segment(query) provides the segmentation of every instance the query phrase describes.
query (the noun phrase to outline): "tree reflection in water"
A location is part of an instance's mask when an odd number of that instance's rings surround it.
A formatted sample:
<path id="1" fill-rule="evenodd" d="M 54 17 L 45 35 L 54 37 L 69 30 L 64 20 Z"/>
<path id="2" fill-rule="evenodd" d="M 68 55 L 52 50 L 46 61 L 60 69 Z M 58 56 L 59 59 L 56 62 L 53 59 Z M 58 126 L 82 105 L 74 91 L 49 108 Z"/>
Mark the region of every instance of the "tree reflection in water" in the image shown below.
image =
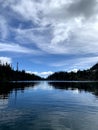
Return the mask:
<path id="1" fill-rule="evenodd" d="M 98 82 L 60 82 L 48 81 L 44 81 L 47 82 L 49 86 L 51 86 L 56 89 L 63 89 L 67 90 L 71 89 L 69 90 L 74 90 L 78 89 L 79 92 L 83 91 L 92 93 L 93 94 L 96 96 L 98 96 Z M 19 82 L 15 83 L 17 82 L 13 83 L 10 82 L 6 83 L 0 83 L 0 99 L 7 99 L 12 91 L 16 91 L 15 92 L 17 95 L 17 91 L 20 90 L 23 92 L 24 92 L 24 90 L 28 87 L 35 87 L 41 82 Z"/>
<path id="2" fill-rule="evenodd" d="M 0 99 L 4 99 L 8 98 L 11 92 L 14 91 L 15 91 L 16 94 L 18 90 L 22 90 L 20 91 L 24 92 L 24 89 L 28 87 L 33 87 L 39 83 L 40 82 L 17 82 L 13 83 L 10 82 L 6 83 L 0 83 Z"/>
<path id="3" fill-rule="evenodd" d="M 73 90 L 78 89 L 79 92 L 83 91 L 88 92 L 90 92 L 96 96 L 98 96 L 98 82 L 50 82 L 52 81 L 48 82 L 48 84 L 53 86 L 54 88 L 59 89 L 63 89 L 70 90 L 68 89 Z"/>

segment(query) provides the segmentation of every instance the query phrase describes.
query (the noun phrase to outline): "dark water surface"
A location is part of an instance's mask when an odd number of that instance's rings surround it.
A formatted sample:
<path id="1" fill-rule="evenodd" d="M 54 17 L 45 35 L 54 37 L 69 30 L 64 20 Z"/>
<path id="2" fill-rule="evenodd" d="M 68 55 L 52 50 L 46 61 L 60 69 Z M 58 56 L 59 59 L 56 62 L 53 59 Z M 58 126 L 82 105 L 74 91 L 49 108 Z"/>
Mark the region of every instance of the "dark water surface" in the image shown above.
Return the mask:
<path id="1" fill-rule="evenodd" d="M 98 83 L 89 82 L 55 82 L 39 81 L 41 82 L 21 83 L 17 83 L 1 84 L 0 87 L 0 130 L 98 130 Z"/>

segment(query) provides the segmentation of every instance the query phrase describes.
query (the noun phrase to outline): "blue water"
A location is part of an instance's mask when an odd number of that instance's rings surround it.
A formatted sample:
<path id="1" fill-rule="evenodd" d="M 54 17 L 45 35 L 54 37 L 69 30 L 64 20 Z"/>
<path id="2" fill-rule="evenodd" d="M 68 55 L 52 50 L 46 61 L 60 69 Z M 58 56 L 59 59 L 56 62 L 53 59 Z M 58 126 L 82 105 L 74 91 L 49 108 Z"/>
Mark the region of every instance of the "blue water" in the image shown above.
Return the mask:
<path id="1" fill-rule="evenodd" d="M 16 88 L 15 84 L 11 85 L 14 87 L 9 87 L 11 86 L 7 85 L 6 84 L 4 88 L 0 90 L 0 130 L 98 130 L 98 100 L 97 91 L 98 93 L 97 86 L 97 82 L 96 84 L 92 83 L 62 83 L 54 82 L 56 83 L 44 81 L 39 81 L 41 82 L 25 85 L 26 84 L 21 85 Z M 6 91 L 5 87 L 9 88 Z"/>

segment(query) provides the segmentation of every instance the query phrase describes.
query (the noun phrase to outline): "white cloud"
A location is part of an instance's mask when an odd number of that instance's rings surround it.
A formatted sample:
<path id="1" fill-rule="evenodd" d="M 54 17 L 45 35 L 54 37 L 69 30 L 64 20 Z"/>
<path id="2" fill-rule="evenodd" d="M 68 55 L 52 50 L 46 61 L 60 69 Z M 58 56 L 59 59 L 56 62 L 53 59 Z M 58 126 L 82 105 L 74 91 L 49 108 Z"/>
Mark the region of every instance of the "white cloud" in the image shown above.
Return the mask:
<path id="1" fill-rule="evenodd" d="M 44 72 L 38 73 L 41 75 L 39 76 L 46 77 L 49 75 L 53 74 L 53 72 L 51 71 L 46 71 L 48 72 Z"/>
<path id="2" fill-rule="evenodd" d="M 94 65 L 94 63 L 95 65 L 98 60 L 98 56 L 93 56 L 95 57 L 87 57 L 77 58 L 73 59 L 75 58 L 71 59 L 64 60 L 58 61 L 56 63 L 56 61 L 52 63 L 49 63 L 50 66 L 55 67 L 62 67 L 64 69 L 65 67 L 65 71 L 70 71 L 68 72 L 72 71 L 76 71 L 80 69 L 88 69 Z"/>
<path id="3" fill-rule="evenodd" d="M 81 68 L 82 67 L 83 69 L 86 68 L 84 69 L 89 68 L 89 66 L 92 67 L 92 65 L 96 64 L 96 63 L 98 60 L 98 56 L 94 56 L 96 57 L 88 57 L 77 59 L 77 61 L 78 62 L 74 63 L 74 66 L 77 68 Z"/>
<path id="4" fill-rule="evenodd" d="M 20 0 L 19 2 L 18 0 L 16 4 L 12 4 L 11 7 L 14 11 L 19 13 L 21 16 L 27 20 L 31 20 L 36 23 L 39 21 L 38 14 L 40 10 L 39 6 L 40 8 L 40 6 L 37 2 L 30 0 L 26 1 L 24 0 Z"/>
<path id="5" fill-rule="evenodd" d="M 98 1 L 96 0 L 44 0 L 27 0 L 29 1 L 21 0 L 20 1 L 14 0 L 5 0 L 7 1 L 2 1 L 1 4 L 2 8 L 6 8 L 9 7 L 13 13 L 12 18 L 15 14 L 14 18 L 18 19 L 17 15 L 18 16 L 22 22 L 18 29 L 17 28 L 9 27 L 16 36 L 15 35 L 15 40 L 20 44 L 29 44 L 29 46 L 36 45 L 40 50 L 50 54 L 80 54 L 78 55 L 85 54 L 98 54 L 98 35 L 97 37 L 98 31 Z M 28 53 L 34 51 L 33 49 L 23 48 L 19 45 L 14 46 L 19 49 L 13 49 L 13 51 L 17 52 Z M 5 22 L 1 20 L 1 25 L 6 25 L 5 28 L 3 27 L 2 35 L 4 34 L 3 38 L 8 36 L 7 35 L 7 27 L 8 19 L 9 18 L 5 17 Z M 32 26 L 28 28 L 28 26 L 26 29 L 22 28 L 23 21 L 27 22 L 30 21 L 32 22 Z M 5 51 L 9 51 L 6 48 Z"/>
<path id="6" fill-rule="evenodd" d="M 54 73 L 52 71 L 42 72 L 37 72 L 27 71 L 25 72 L 33 74 L 38 75 L 45 78 L 50 75 Z"/>
<path id="7" fill-rule="evenodd" d="M 8 28 L 6 20 L 3 16 L 0 16 L 0 33 L 1 39 L 6 39 L 6 38 L 8 35 Z"/>
<path id="8" fill-rule="evenodd" d="M 0 57 L 0 60 L 1 64 L 7 64 L 5 63 L 11 64 L 12 63 L 12 59 L 9 57 Z"/>
<path id="9" fill-rule="evenodd" d="M 16 29 L 12 29 L 13 33 L 17 34 L 16 35 L 15 39 L 21 44 L 25 44 L 26 42 L 26 44 L 30 43 L 30 45 L 34 45 L 35 43 L 40 49 L 41 47 L 39 46 L 42 46 L 42 42 L 43 40 L 43 45 L 46 40 L 48 42 L 49 41 L 46 35 L 46 38 L 45 35 L 43 32 L 47 32 L 46 33 L 49 31 L 49 27 L 36 27 L 28 29 L 23 29 L 20 27 Z"/>
<path id="10" fill-rule="evenodd" d="M 29 54 L 33 54 L 37 55 L 41 53 L 40 52 L 36 50 L 31 49 L 21 46 L 18 44 L 12 43 L 14 44 L 10 43 L 11 44 L 5 43 L 0 43 L 0 52 L 13 52 L 18 53 L 22 53 L 26 54 L 24 53 Z"/>
<path id="11" fill-rule="evenodd" d="M 29 0 L 28 1 L 22 0 L 15 2 L 17 3 L 11 1 L 13 0 L 7 0 L 10 2 L 7 2 L 6 6 L 9 6 L 13 11 L 22 16 L 22 20 L 24 17 L 24 20 L 28 21 L 32 21 L 32 24 L 34 24 L 38 27 L 36 29 L 32 29 L 26 30 L 22 29 L 18 30 L 16 28 L 17 34 L 16 38 L 19 40 L 25 39 L 29 40 L 39 48 L 43 51 L 48 53 L 55 54 L 77 54 L 86 53 L 84 54 L 91 53 L 97 53 L 98 51 L 98 43 L 97 45 L 98 39 L 97 35 L 98 33 L 98 6 L 98 2 L 95 0 L 69 0 L 71 1 L 63 0 L 45 0 L 41 1 Z M 43 30 L 41 29 L 46 27 L 49 26 L 50 28 Z"/>
<path id="12" fill-rule="evenodd" d="M 69 72 L 73 72 L 77 73 L 78 69 L 74 69 L 76 68 L 73 69 L 68 71 Z"/>

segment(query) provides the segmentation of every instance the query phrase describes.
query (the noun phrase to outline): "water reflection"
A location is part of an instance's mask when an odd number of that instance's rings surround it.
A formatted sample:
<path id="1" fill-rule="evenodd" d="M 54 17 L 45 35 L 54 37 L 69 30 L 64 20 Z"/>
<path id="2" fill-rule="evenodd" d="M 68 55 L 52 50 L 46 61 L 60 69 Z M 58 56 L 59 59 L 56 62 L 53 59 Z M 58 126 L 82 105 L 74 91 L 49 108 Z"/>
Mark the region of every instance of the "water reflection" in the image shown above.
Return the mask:
<path id="1" fill-rule="evenodd" d="M 27 130 L 79 130 L 97 130 L 98 128 L 98 121 L 97 123 L 98 115 L 98 100 L 95 99 L 97 99 L 92 93 L 96 94 L 98 91 L 97 87 L 97 83 L 76 83 L 56 82 L 52 82 L 42 81 L 40 82 L 34 82 L 30 83 L 24 82 L 26 83 L 17 82 L 19 83 L 14 83 L 2 84 L 0 87 L 0 130 Z"/>
<path id="2" fill-rule="evenodd" d="M 20 90 L 22 91 L 20 92 L 24 92 L 25 89 L 31 87 L 32 87 L 33 90 L 43 90 L 41 91 L 46 90 L 60 89 L 65 90 L 73 90 L 74 93 L 80 93 L 81 91 L 90 92 L 95 95 L 98 96 L 98 82 L 60 82 L 62 81 L 58 82 L 48 81 L 49 82 L 45 81 L 40 82 L 42 81 L 37 82 L 39 81 L 35 82 L 20 82 L 6 83 L 8 84 L 4 83 L 1 83 L 0 86 L 0 99 L 7 99 L 12 92 L 13 91 L 15 91 L 15 96 L 17 96 L 17 91 Z"/>
<path id="3" fill-rule="evenodd" d="M 49 90 L 50 91 L 54 89 L 54 87 L 50 85 L 45 81 L 40 82 L 36 87 L 35 87 L 32 89 L 37 90 L 48 91 Z"/>
<path id="4" fill-rule="evenodd" d="M 39 82 L 15 82 L 13 83 L 1 83 L 0 86 L 0 99 L 7 99 L 12 91 L 15 91 L 15 94 L 17 94 L 17 91 L 20 90 L 23 92 L 24 92 L 24 90 L 28 87 L 34 87 L 34 86 L 39 84 Z"/>
<path id="5" fill-rule="evenodd" d="M 98 82 L 48 82 L 49 85 L 52 86 L 57 89 L 57 88 L 59 89 L 63 89 L 70 90 L 68 89 L 72 90 L 76 90 L 74 92 L 78 93 L 82 91 L 89 92 L 93 93 L 94 95 L 98 96 Z"/>

